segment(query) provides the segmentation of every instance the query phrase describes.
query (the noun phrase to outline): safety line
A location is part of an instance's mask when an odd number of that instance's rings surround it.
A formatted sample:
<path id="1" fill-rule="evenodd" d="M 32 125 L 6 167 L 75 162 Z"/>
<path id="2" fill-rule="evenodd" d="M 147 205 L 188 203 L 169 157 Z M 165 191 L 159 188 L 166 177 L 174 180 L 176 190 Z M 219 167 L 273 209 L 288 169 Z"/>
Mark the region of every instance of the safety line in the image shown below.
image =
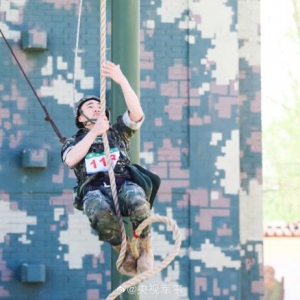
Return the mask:
<path id="1" fill-rule="evenodd" d="M 73 108 L 75 113 L 75 105 L 76 101 L 75 97 L 76 85 L 76 69 L 78 57 L 79 40 L 80 36 L 80 29 L 82 10 L 82 6 L 83 0 L 80 0 L 79 7 L 77 25 L 76 37 L 75 52 L 74 58 L 73 77 Z"/>
<path id="2" fill-rule="evenodd" d="M 16 61 L 19 67 L 27 82 L 35 96 L 37 100 L 41 106 L 46 115 L 45 120 L 46 121 L 50 122 L 51 125 L 56 134 L 59 139 L 61 143 L 64 143 L 66 139 L 66 138 L 61 135 L 59 130 L 54 122 L 51 117 L 49 113 L 37 94 L 33 86 L 25 72 L 20 63 L 13 50 L 12 49 L 5 36 L 1 29 L 0 28 L 0 32 L 10 52 Z"/>

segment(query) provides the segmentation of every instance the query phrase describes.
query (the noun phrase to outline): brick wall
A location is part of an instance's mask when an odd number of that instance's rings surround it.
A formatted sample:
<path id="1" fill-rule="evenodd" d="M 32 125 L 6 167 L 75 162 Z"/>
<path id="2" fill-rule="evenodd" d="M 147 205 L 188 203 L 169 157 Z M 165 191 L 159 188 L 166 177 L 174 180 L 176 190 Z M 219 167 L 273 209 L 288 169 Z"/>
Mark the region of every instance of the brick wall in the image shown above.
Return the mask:
<path id="1" fill-rule="evenodd" d="M 260 86 L 260 62 L 259 1 L 248 0 L 152 1 L 141 1 L 140 44 L 140 69 L 141 102 L 147 116 L 140 133 L 141 164 L 160 175 L 162 183 L 152 212 L 175 219 L 183 235 L 181 251 L 172 263 L 160 273 L 140 284 L 144 292 L 140 299 L 204 299 L 262 299 L 262 236 Z M 110 292 L 111 259 L 110 246 L 98 241 L 83 214 L 72 207 L 72 189 L 75 184 L 74 175 L 60 161 L 61 144 L 45 117 L 44 113 L 6 46 L 4 40 L 0 38 L 0 216 L 3 225 L 0 230 L 0 298 L 17 300 L 104 299 Z M 18 1 L 0 1 L 0 26 L 43 103 L 65 138 L 75 132 L 73 117 L 73 93 L 74 53 L 79 1 L 70 0 Z M 99 94 L 99 5 L 100 1 L 84 0 L 83 5 L 76 76 L 75 98 L 79 99 L 84 94 Z M 154 224 L 152 228 L 156 262 L 163 260 L 173 247 L 172 232 L 162 224 Z M 21 282 L 24 274 L 31 275 L 30 270 L 42 281 L 38 283 Z M 110 1 L 108 1 L 108 28 L 107 43 L 110 44 Z M 28 49 L 25 43 L 34 45 L 36 50 Z M 21 44 L 22 32 L 26 39 Z"/>

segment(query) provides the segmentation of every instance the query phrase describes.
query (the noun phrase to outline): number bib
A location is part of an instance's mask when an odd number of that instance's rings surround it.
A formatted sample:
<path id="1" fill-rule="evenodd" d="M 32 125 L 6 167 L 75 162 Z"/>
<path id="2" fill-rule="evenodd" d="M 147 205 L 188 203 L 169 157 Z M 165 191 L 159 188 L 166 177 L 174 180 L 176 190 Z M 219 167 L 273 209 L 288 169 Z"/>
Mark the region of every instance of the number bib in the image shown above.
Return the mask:
<path id="1" fill-rule="evenodd" d="M 108 172 L 108 167 L 106 159 L 106 156 L 104 152 L 98 153 L 94 153 L 94 152 L 86 155 L 85 159 L 85 163 L 87 174 L 92 174 L 98 172 Z M 118 148 L 113 148 L 111 149 L 110 150 L 110 154 L 112 165 L 113 169 L 114 168 L 119 158 L 120 154 Z"/>

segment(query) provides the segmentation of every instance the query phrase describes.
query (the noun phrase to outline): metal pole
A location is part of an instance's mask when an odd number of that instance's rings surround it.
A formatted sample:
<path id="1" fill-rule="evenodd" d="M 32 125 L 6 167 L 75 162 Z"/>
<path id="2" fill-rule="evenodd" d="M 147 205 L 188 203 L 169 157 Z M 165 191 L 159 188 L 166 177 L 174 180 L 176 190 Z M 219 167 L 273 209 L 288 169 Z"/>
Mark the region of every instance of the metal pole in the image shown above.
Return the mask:
<path id="1" fill-rule="evenodd" d="M 112 0 L 112 34 L 112 46 L 112 61 L 117 64 L 120 64 L 122 70 L 128 81 L 139 97 L 140 95 L 140 52 L 139 41 L 140 7 L 140 0 Z M 126 109 L 125 101 L 121 90 L 119 86 L 112 84 L 111 107 L 112 118 L 115 119 L 118 115 L 123 114 Z M 131 277 L 124 276 L 118 273 L 115 266 L 118 256 L 119 255 L 112 249 L 112 267 L 111 271 L 112 291 Z M 130 153 L 131 161 L 135 163 L 139 163 L 140 141 L 139 133 L 138 132 L 131 142 Z M 139 296 L 137 292 L 132 294 L 126 291 L 116 299 L 121 300 L 138 300 Z M 127 234 L 131 237 L 132 229 L 129 219 L 125 226 Z M 139 286 L 135 286 L 136 290 Z"/>

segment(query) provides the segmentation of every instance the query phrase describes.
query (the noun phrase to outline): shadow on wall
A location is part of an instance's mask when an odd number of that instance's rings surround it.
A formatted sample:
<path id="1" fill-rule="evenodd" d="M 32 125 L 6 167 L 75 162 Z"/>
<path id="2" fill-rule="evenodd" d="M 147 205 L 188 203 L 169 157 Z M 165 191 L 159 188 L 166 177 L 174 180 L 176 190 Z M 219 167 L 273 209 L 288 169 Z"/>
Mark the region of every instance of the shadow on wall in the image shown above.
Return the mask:
<path id="1" fill-rule="evenodd" d="M 264 266 L 264 300 L 283 300 L 284 298 L 284 278 L 282 278 L 279 282 L 275 277 L 275 271 L 273 267 L 271 266 Z"/>

